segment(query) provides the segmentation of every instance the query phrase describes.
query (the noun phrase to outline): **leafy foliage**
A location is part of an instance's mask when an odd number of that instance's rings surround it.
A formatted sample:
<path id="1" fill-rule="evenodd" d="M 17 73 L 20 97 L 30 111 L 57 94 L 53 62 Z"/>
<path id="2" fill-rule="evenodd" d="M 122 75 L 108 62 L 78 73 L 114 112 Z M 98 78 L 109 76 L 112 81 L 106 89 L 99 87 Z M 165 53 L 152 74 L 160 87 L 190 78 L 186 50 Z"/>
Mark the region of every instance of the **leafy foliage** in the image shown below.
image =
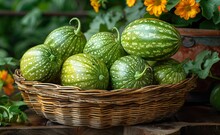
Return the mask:
<path id="1" fill-rule="evenodd" d="M 4 69 L 5 70 L 9 71 L 10 74 L 12 74 L 17 67 L 18 69 L 19 64 L 19 60 L 16 59 L 12 57 L 4 57 L 0 59 L 0 70 Z M 2 88 L 1 85 L 0 88 Z"/>
<path id="2" fill-rule="evenodd" d="M 43 15 L 44 12 L 63 12 L 76 11 L 80 6 L 77 7 L 77 1 L 67 0 L 50 0 L 46 1 L 42 0 L 22 0 L 24 1 L 16 0 L 11 1 L 1 1 L 0 4 L 1 10 L 6 10 L 14 12 L 18 11 L 27 13 L 26 15 L 21 17 L 17 16 L 0 16 L 0 26 L 1 24 L 0 33 L 0 57 L 13 57 L 17 59 L 20 59 L 24 52 L 31 47 L 43 42 L 49 32 L 58 27 L 62 25 L 68 25 L 69 16 L 50 16 L 48 17 Z"/>
<path id="3" fill-rule="evenodd" d="M 86 32 L 85 33 L 86 38 L 88 39 L 94 34 L 98 32 L 104 31 L 108 31 L 112 29 L 115 25 L 116 26 L 118 21 L 123 17 L 122 10 L 121 8 L 116 6 L 117 7 L 114 7 L 110 9 L 106 12 L 101 12 L 96 15 L 90 24 L 90 29 Z"/>
<path id="4" fill-rule="evenodd" d="M 0 126 L 5 126 L 9 125 L 13 123 L 23 123 L 27 121 L 27 117 L 25 113 L 24 114 L 23 110 L 25 107 L 26 106 L 24 102 L 22 101 L 14 101 L 10 100 L 8 96 L 3 95 L 3 96 L 0 97 Z"/>
<path id="5" fill-rule="evenodd" d="M 185 72 L 188 74 L 191 73 L 197 75 L 198 75 L 199 78 L 204 79 L 208 77 L 211 73 L 210 74 L 210 70 L 212 66 L 212 65 L 220 61 L 220 59 L 217 52 L 207 51 L 209 50 L 205 50 L 201 52 L 196 56 L 195 60 L 191 60 L 187 61 L 184 65 Z"/>
<path id="6" fill-rule="evenodd" d="M 216 24 L 220 22 L 219 11 L 215 9 L 218 9 L 219 4 L 220 6 L 220 1 L 218 0 L 201 0 L 200 5 L 201 3 L 201 8 L 203 9 L 202 12 L 203 16 L 208 19 L 208 20 L 213 18 L 214 23 Z"/>

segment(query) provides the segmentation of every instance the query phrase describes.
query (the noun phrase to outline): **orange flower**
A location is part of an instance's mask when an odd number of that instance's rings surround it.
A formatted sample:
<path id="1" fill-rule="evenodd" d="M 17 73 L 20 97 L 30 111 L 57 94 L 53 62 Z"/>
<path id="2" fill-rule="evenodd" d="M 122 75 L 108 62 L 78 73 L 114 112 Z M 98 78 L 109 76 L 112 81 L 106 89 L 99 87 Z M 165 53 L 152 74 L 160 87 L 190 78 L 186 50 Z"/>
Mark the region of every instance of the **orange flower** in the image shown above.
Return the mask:
<path id="1" fill-rule="evenodd" d="M 148 11 L 150 15 L 154 15 L 158 17 L 159 16 L 163 13 L 161 12 L 167 12 L 166 8 L 167 2 L 167 0 L 145 0 L 144 3 L 145 6 L 147 6 L 146 11 Z"/>
<path id="2" fill-rule="evenodd" d="M 176 6 L 176 10 L 174 12 L 175 14 L 181 16 L 179 17 L 186 19 L 184 20 L 188 20 L 190 18 L 194 18 L 200 11 L 199 6 L 200 6 L 198 2 L 197 4 L 195 0 L 181 0 L 180 3 L 179 2 Z"/>
<path id="3" fill-rule="evenodd" d="M 10 74 L 7 74 L 9 73 L 5 70 L 1 70 L 3 71 L 0 71 L 0 81 L 3 81 L 3 89 L 5 93 L 5 94 L 9 95 L 13 93 L 14 91 L 14 85 L 13 87 L 14 80 Z"/>
<path id="4" fill-rule="evenodd" d="M 8 73 L 6 70 L 2 70 L 4 71 L 0 71 L 0 79 L 3 81 L 5 81 L 7 77 Z"/>
<path id="5" fill-rule="evenodd" d="M 95 11 L 95 12 L 99 12 L 99 7 L 101 6 L 98 0 L 90 0 L 90 3 L 93 8 Z"/>
<path id="6" fill-rule="evenodd" d="M 10 95 L 14 92 L 14 88 L 13 84 L 6 84 L 3 88 L 4 92 L 6 95 Z"/>
<path id="7" fill-rule="evenodd" d="M 128 6 L 129 7 L 135 6 L 134 5 L 136 2 L 136 0 L 126 0 L 126 3 Z"/>

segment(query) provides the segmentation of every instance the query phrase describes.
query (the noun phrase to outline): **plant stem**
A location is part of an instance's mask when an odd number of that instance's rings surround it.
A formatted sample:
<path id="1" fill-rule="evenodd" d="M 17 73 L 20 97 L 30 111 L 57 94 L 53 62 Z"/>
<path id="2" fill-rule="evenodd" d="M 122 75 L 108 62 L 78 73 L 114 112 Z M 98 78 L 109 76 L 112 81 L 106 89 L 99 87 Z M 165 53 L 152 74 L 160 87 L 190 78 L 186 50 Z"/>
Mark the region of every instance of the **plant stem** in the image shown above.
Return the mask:
<path id="1" fill-rule="evenodd" d="M 148 68 L 150 66 L 145 65 L 145 67 L 143 71 L 141 73 L 137 72 L 136 73 L 134 77 L 135 77 L 135 80 L 137 80 L 141 78 L 144 74 Z"/>
<path id="2" fill-rule="evenodd" d="M 10 121 L 10 113 L 8 109 L 9 108 L 7 108 L 4 106 L 0 105 L 0 109 L 4 110 L 7 114 L 8 116 L 8 121 Z"/>
<path id="3" fill-rule="evenodd" d="M 72 21 L 75 20 L 76 20 L 78 25 L 76 30 L 74 31 L 77 36 L 80 32 L 81 28 L 81 24 L 79 19 L 77 18 L 72 18 L 69 22 L 70 25 Z"/>
<path id="4" fill-rule="evenodd" d="M 120 34 L 117 28 L 115 27 L 114 26 L 112 30 L 114 31 L 115 30 L 117 35 L 117 39 L 116 42 L 120 42 Z"/>
<path id="5" fill-rule="evenodd" d="M 214 76 L 213 76 L 211 72 L 210 72 L 208 76 L 208 77 L 218 80 L 220 80 L 220 77 Z"/>

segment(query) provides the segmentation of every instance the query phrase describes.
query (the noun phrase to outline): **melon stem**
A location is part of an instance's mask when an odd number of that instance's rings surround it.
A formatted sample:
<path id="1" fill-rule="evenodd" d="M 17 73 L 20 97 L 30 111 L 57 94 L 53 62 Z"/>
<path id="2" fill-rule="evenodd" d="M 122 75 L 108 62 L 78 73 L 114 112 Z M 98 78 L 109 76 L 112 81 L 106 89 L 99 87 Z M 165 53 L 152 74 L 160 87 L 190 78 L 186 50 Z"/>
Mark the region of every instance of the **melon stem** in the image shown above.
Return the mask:
<path id="1" fill-rule="evenodd" d="M 51 61 L 53 61 L 55 57 L 52 53 L 49 57 Z"/>
<path id="2" fill-rule="evenodd" d="M 145 65 L 145 67 L 143 71 L 141 73 L 137 72 L 136 71 L 134 78 L 135 76 L 135 80 L 137 80 L 141 78 L 145 73 L 149 66 Z"/>
<path id="3" fill-rule="evenodd" d="M 79 19 L 77 18 L 72 18 L 69 22 L 70 26 L 72 22 L 72 21 L 76 20 L 77 22 L 77 26 L 79 26 L 75 29 L 77 30 L 74 30 L 74 31 L 77 36 L 80 32 L 81 28 L 81 24 Z"/>
<path id="4" fill-rule="evenodd" d="M 104 75 L 99 75 L 99 80 L 103 80 L 104 79 Z"/>
<path id="5" fill-rule="evenodd" d="M 115 27 L 113 27 L 112 31 L 116 31 L 117 35 L 117 37 L 116 42 L 120 42 L 120 34 L 117 28 Z"/>

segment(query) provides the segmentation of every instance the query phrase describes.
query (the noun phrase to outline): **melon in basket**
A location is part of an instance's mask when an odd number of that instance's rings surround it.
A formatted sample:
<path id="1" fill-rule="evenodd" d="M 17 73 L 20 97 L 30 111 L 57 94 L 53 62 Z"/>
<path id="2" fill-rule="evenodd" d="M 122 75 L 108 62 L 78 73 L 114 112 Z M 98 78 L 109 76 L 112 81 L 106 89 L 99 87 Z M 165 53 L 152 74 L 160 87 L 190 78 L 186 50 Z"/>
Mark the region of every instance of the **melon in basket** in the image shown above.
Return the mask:
<path id="1" fill-rule="evenodd" d="M 99 59 L 89 54 L 78 53 L 80 54 L 76 54 L 70 57 L 64 62 L 61 73 L 61 84 L 65 86 L 77 86 L 83 89 L 106 89 L 108 85 L 109 81 L 109 73 L 107 67 L 104 62 L 103 62 Z"/>
<path id="2" fill-rule="evenodd" d="M 114 89 L 131 88 L 139 88 L 143 87 L 147 85 L 151 85 L 153 82 L 153 73 L 151 68 L 147 63 L 145 60 L 140 57 L 133 55 L 129 55 L 120 58 L 114 62 L 110 69 L 110 73 L 112 84 Z"/>
<path id="3" fill-rule="evenodd" d="M 183 63 L 181 63 L 175 60 L 175 59 L 170 58 L 168 59 L 156 62 L 153 66 L 154 72 L 154 79 L 157 84 L 175 84 L 180 82 L 186 79 L 187 74 L 186 73 L 184 70 Z"/>
<path id="4" fill-rule="evenodd" d="M 83 52 L 83 49 L 86 43 L 86 36 L 85 38 L 84 33 L 81 32 L 81 23 L 79 19 L 77 18 L 72 18 L 69 22 L 71 25 L 72 21 L 76 21 L 78 26 L 76 27 L 68 25 L 69 26 L 63 26 L 55 29 L 49 33 L 44 42 L 44 44 L 48 45 L 49 46 L 55 51 L 58 53 L 56 54 L 60 54 L 62 60 L 64 61 L 69 57 L 75 54 Z"/>
<path id="5" fill-rule="evenodd" d="M 181 37 L 179 32 L 170 24 L 166 22 L 162 21 L 158 19 L 148 18 L 142 18 L 135 20 L 127 25 L 123 31 L 122 34 L 121 39 L 121 43 L 123 47 L 128 54 L 135 55 L 139 56 L 151 61 L 160 60 L 168 58 L 175 54 L 178 50 L 181 44 Z"/>
<path id="6" fill-rule="evenodd" d="M 52 48 L 44 44 L 40 44 L 33 47 L 26 51 L 23 55 L 20 62 L 20 69 L 22 74 L 26 80 L 33 81 L 52 82 L 54 82 L 57 77 L 58 79 L 62 63 L 62 62 L 59 55 L 51 49 Z"/>
<path id="7" fill-rule="evenodd" d="M 115 26 L 114 29 L 117 33 L 117 37 L 113 32 L 99 32 L 95 34 L 89 39 L 84 48 L 83 53 L 86 53 L 91 54 L 96 57 L 100 59 L 105 62 L 108 68 L 110 68 L 114 61 L 121 57 L 126 55 L 126 54 L 120 42 L 120 37 L 119 32 Z"/>

